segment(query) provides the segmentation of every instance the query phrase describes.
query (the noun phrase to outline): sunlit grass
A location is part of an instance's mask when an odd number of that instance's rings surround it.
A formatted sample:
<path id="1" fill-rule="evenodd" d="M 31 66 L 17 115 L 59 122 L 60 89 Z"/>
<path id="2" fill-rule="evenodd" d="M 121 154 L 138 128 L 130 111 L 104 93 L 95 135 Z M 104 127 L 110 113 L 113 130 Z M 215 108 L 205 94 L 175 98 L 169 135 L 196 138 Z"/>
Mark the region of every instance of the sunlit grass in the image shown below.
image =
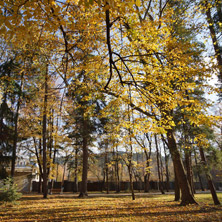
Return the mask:
<path id="1" fill-rule="evenodd" d="M 17 205 L 1 205 L 0 212 L 0 221 L 10 222 L 15 221 L 94 221 L 167 221 L 222 221 L 222 207 L 213 205 L 212 199 L 210 194 L 197 194 L 196 198 L 200 205 L 179 206 L 179 202 L 174 202 L 174 195 L 168 195 L 146 194 L 138 196 L 135 201 L 132 201 L 130 196 L 120 196 L 113 194 L 105 196 L 95 195 L 86 199 L 78 199 L 76 195 L 71 194 L 59 195 L 50 195 L 48 199 L 42 199 L 42 195 L 33 194 L 31 195 L 24 195 Z M 217 194 L 222 202 L 222 193 Z"/>

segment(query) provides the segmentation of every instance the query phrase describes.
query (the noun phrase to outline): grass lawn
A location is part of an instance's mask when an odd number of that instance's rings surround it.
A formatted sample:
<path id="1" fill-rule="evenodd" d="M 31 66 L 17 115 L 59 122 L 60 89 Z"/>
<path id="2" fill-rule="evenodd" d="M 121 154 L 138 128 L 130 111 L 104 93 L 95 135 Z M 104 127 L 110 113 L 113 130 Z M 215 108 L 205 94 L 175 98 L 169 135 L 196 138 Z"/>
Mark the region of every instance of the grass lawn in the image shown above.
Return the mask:
<path id="1" fill-rule="evenodd" d="M 34 194 L 25 194 L 22 198 L 16 205 L 4 204 L 0 205 L 0 221 L 10 222 L 19 221 L 19 222 L 26 221 L 132 221 L 136 222 L 143 221 L 153 221 L 151 222 L 160 221 L 170 222 L 177 221 L 203 221 L 207 222 L 216 221 L 222 221 L 222 206 L 214 206 L 210 194 L 198 194 L 195 196 L 200 205 L 179 206 L 179 202 L 173 202 L 174 195 L 141 194 L 137 196 L 135 201 L 132 201 L 130 196 L 113 194 L 107 195 L 93 194 L 86 199 L 78 199 L 76 195 L 71 194 L 57 195 L 49 195 L 49 199 L 42 199 L 42 195 Z M 217 194 L 222 202 L 222 193 Z"/>

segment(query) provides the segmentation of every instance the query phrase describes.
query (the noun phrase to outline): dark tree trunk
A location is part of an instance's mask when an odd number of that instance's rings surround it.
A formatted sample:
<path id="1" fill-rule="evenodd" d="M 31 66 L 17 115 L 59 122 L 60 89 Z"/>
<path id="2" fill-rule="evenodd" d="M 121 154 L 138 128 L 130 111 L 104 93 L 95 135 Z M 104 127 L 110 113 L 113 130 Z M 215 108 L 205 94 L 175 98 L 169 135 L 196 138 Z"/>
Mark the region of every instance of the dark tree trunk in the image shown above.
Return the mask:
<path id="1" fill-rule="evenodd" d="M 132 196 L 132 200 L 135 200 L 135 196 L 133 184 L 133 178 L 132 161 L 133 153 L 132 140 L 130 135 L 130 152 L 128 158 L 128 164 L 127 164 L 129 176 L 130 182 L 130 188 Z M 129 136 L 131 133 L 130 128 L 129 130 Z"/>
<path id="2" fill-rule="evenodd" d="M 77 192 L 78 192 L 78 149 L 75 149 L 75 164 L 74 179 L 74 185 L 75 183 L 74 191 Z"/>
<path id="3" fill-rule="evenodd" d="M 87 197 L 88 195 L 87 190 L 87 186 L 88 164 L 88 144 L 87 137 L 88 135 L 87 130 L 88 132 L 87 125 L 87 120 L 83 118 L 83 150 L 83 160 L 82 175 L 82 179 L 81 184 L 79 197 Z"/>
<path id="4" fill-rule="evenodd" d="M 191 189 L 193 196 L 194 194 L 195 190 L 194 192 L 193 179 L 192 167 L 191 158 L 191 151 L 186 149 L 185 147 L 185 160 L 186 168 L 187 176 Z"/>
<path id="5" fill-rule="evenodd" d="M 129 142 L 130 151 L 128 157 L 128 165 L 127 163 L 128 168 L 130 183 L 130 188 L 132 196 L 132 200 L 135 200 L 135 196 L 133 182 L 133 162 L 132 164 L 133 158 L 133 153 L 132 132 L 130 126 L 128 129 L 129 140 L 130 144 Z M 130 111 L 130 107 L 128 104 L 128 121 L 132 123 L 134 126 L 133 115 L 133 110 L 131 110 L 132 112 L 132 118 L 131 120 Z M 129 98 L 131 102 L 131 90 L 129 85 Z M 133 131 L 133 128 L 132 129 Z"/>
<path id="6" fill-rule="evenodd" d="M 50 119 L 49 123 L 50 127 L 49 136 L 49 140 L 48 144 L 49 156 L 48 154 L 50 161 L 51 159 L 54 161 L 54 157 L 53 155 L 53 159 L 52 159 L 53 151 L 53 141 L 54 125 L 54 110 L 52 110 L 50 114 Z M 47 173 L 49 177 L 51 169 L 51 164 L 50 163 L 47 167 Z M 54 164 L 54 162 L 52 163 Z"/>
<path id="7" fill-rule="evenodd" d="M 219 22 L 221 22 L 222 24 L 222 2 L 221 1 L 217 1 L 216 5 L 217 9 L 217 13 Z"/>
<path id="8" fill-rule="evenodd" d="M 105 173 L 105 169 L 103 169 L 103 179 L 101 185 L 101 192 L 103 192 L 105 184 L 105 177 L 106 177 Z"/>
<path id="9" fill-rule="evenodd" d="M 47 135 L 47 110 L 48 88 L 48 66 L 46 67 L 45 80 L 45 86 L 44 99 L 43 116 L 42 134 L 43 148 L 43 198 L 47 198 L 48 188 L 48 180 L 47 163 L 47 145 L 46 141 Z"/>
<path id="10" fill-rule="evenodd" d="M 128 131 L 129 131 L 130 148 L 130 152 L 128 158 L 128 170 L 130 182 L 130 188 L 132 196 L 132 200 L 135 200 L 135 197 L 133 183 L 133 171 L 132 166 L 133 150 L 132 141 L 131 134 L 131 130 L 129 127 Z M 129 121 L 131 121 L 130 116 L 131 115 L 128 115 Z M 129 110 L 129 107 L 128 108 Z"/>
<path id="11" fill-rule="evenodd" d="M 159 184 L 159 188 L 162 194 L 164 194 L 163 184 L 161 178 L 160 166 L 159 157 L 160 159 L 159 154 L 159 150 L 157 140 L 157 138 L 156 133 L 154 136 L 156 148 L 156 152 L 157 164 L 158 174 Z"/>
<path id="12" fill-rule="evenodd" d="M 132 165 L 131 160 L 128 166 L 128 168 L 130 183 L 130 187 L 132 198 L 132 200 L 135 200 L 135 196 L 133 184 L 133 176 L 132 169 Z"/>
<path id="13" fill-rule="evenodd" d="M 109 194 L 109 174 L 108 163 L 108 159 L 107 148 L 106 146 L 105 152 L 105 176 L 106 186 L 105 184 L 106 189 L 106 193 Z M 107 147 L 108 144 L 106 144 Z"/>
<path id="14" fill-rule="evenodd" d="M 56 141 L 55 139 L 54 144 L 53 159 L 53 170 L 55 170 L 55 164 L 56 156 L 57 148 L 56 150 L 57 143 L 56 145 Z M 51 188 L 50 193 L 52 193 L 52 189 L 54 188 L 55 176 L 53 173 L 53 179 L 51 181 L 52 185 L 51 183 Z M 53 139 L 53 136 L 52 137 Z"/>
<path id="15" fill-rule="evenodd" d="M 115 161 L 115 168 L 116 182 L 116 193 L 119 193 L 120 191 L 120 183 L 119 168 L 119 158 L 118 149 L 116 146 Z"/>
<path id="16" fill-rule="evenodd" d="M 176 141 L 172 129 L 169 129 L 167 132 L 167 136 L 169 149 L 172 157 L 173 163 L 175 168 L 179 186 L 181 191 L 181 205 L 196 204 L 198 204 L 197 203 L 194 198 L 185 172 L 183 164 L 181 158 L 180 153 L 177 147 Z"/>
<path id="17" fill-rule="evenodd" d="M 175 199 L 173 200 L 178 201 L 179 201 L 181 197 L 180 194 L 180 187 L 179 186 L 177 177 L 175 167 L 174 168 L 174 176 L 175 178 L 174 183 L 175 195 Z"/>
<path id="18" fill-rule="evenodd" d="M 212 197 L 215 205 L 220 205 L 220 202 L 217 196 L 216 190 L 211 177 L 210 173 L 208 173 L 206 172 L 207 181 L 208 181 L 209 188 L 211 192 Z M 199 147 L 199 148 L 201 159 L 204 165 L 207 166 L 207 161 L 202 147 Z"/>
<path id="19" fill-rule="evenodd" d="M 42 155 L 42 141 L 43 140 L 39 139 L 38 150 L 37 147 L 37 143 L 35 147 L 36 149 L 35 148 L 37 160 L 39 168 L 39 172 L 42 178 L 43 176 L 43 171 L 41 163 L 40 158 Z M 35 140 L 35 138 L 33 138 L 34 142 L 34 145 L 36 143 Z"/>
<path id="20" fill-rule="evenodd" d="M 150 173 L 146 173 L 144 176 L 144 192 L 149 192 L 150 187 L 149 183 Z"/>

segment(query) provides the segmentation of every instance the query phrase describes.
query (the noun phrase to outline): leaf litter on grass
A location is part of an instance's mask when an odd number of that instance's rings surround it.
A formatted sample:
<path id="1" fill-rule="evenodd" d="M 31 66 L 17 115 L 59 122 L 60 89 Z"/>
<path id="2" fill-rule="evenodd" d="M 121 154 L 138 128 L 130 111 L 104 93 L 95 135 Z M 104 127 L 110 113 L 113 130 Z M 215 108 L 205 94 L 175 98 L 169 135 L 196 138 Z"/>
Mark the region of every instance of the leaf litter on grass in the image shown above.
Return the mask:
<path id="1" fill-rule="evenodd" d="M 84 199 L 79 199 L 74 195 L 52 195 L 47 199 L 42 199 L 40 195 L 34 194 L 30 195 L 24 195 L 19 205 L 1 207 L 0 212 L 0 221 L 4 222 L 25 221 L 103 221 L 149 221 L 206 221 L 222 221 L 222 207 L 213 205 L 211 200 L 207 194 L 196 195 L 199 205 L 179 206 L 179 202 L 173 201 L 174 197 L 173 195 L 157 195 L 151 198 L 147 195 L 141 196 L 132 201 L 130 196 L 118 197 L 118 198 L 106 196 L 107 197 L 95 197 Z M 220 199 L 222 198 L 222 194 L 219 194 Z"/>

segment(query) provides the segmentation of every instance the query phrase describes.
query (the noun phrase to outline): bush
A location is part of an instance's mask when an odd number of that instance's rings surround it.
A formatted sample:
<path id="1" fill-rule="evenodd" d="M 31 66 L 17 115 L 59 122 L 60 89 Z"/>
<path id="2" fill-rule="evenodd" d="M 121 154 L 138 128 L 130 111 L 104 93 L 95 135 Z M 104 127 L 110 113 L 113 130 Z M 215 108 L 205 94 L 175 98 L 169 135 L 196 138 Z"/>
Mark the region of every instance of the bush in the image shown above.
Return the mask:
<path id="1" fill-rule="evenodd" d="M 7 177 L 7 178 L 3 180 L 3 185 L 0 190 L 0 201 L 9 202 L 13 202 L 21 198 L 22 194 L 17 191 L 17 187 L 16 186 L 13 182 L 13 179 L 9 177 Z"/>

